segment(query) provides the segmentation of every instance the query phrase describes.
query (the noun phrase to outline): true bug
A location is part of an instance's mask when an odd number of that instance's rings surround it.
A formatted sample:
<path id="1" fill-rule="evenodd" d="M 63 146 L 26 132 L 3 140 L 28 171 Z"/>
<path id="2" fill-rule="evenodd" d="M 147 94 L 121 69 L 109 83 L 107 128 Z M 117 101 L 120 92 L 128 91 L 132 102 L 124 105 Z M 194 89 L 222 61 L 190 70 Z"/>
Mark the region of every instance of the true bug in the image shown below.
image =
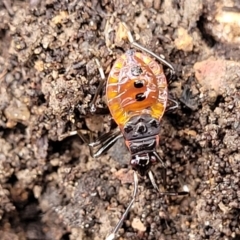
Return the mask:
<path id="1" fill-rule="evenodd" d="M 145 53 L 150 55 L 169 68 L 172 74 L 176 73 L 173 66 L 162 57 L 158 56 L 149 50 L 134 41 L 130 31 L 128 29 L 128 38 L 131 44 L 143 52 L 137 52 L 133 50 L 129 50 L 117 59 L 112 68 L 109 74 L 107 81 L 102 67 L 97 59 L 96 60 L 101 78 L 99 86 L 91 104 L 91 112 L 96 111 L 95 104 L 97 97 L 105 82 L 106 82 L 106 88 L 107 104 L 113 118 L 119 127 L 103 135 L 96 141 L 89 144 L 92 157 L 98 157 L 109 149 L 120 137 L 124 137 L 126 145 L 130 151 L 131 157 L 130 163 L 134 170 L 134 190 L 133 197 L 122 217 L 115 228 L 105 240 L 113 240 L 117 232 L 121 226 L 136 198 L 138 185 L 138 173 L 142 176 L 148 175 L 154 188 L 158 191 L 158 188 L 153 176 L 151 169 L 152 165 L 160 162 L 165 171 L 165 165 L 156 151 L 159 143 L 160 121 L 166 110 L 168 101 L 174 102 L 171 108 L 175 108 L 178 106 L 177 102 L 168 97 L 168 85 L 167 80 L 163 71 L 163 67 Z M 161 195 L 181 195 L 189 193 L 187 188 L 182 192 L 162 192 Z M 80 137 L 86 142 L 88 142 L 81 132 L 77 131 Z M 72 132 L 68 135 L 76 134 L 76 132 Z M 93 151 L 97 146 L 97 151 Z"/>

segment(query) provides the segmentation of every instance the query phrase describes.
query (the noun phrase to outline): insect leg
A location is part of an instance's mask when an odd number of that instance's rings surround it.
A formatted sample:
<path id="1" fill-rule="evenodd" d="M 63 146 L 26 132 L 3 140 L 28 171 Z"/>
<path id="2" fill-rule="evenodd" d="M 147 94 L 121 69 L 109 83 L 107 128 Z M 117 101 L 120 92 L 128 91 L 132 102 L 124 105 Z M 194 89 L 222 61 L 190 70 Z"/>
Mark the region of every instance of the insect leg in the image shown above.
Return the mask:
<path id="1" fill-rule="evenodd" d="M 154 53 L 148 49 L 144 47 L 138 43 L 134 40 L 133 36 L 125 23 L 123 23 L 124 26 L 127 30 L 128 39 L 131 44 L 137 48 L 141 50 L 146 52 L 161 62 L 161 63 L 169 68 L 170 68 L 172 76 L 173 75 L 175 75 L 175 70 L 171 63 L 170 64 L 167 60 L 166 61 L 164 56 L 159 56 Z"/>
<path id="2" fill-rule="evenodd" d="M 187 195 L 189 194 L 189 190 L 187 186 L 185 185 L 183 185 L 183 191 L 177 192 L 159 192 L 159 189 L 158 188 L 152 172 L 150 171 L 148 172 L 149 178 L 154 188 L 155 189 L 157 190 L 159 194 L 163 196 L 165 195 L 174 196 L 178 196 Z"/>
<path id="3" fill-rule="evenodd" d="M 124 213 L 121 218 L 112 232 L 105 240 L 114 240 L 116 236 L 116 234 L 121 227 L 124 221 L 132 206 L 135 201 L 137 193 L 138 185 L 138 177 L 136 172 L 134 172 L 134 190 L 132 199 Z"/>
<path id="4" fill-rule="evenodd" d="M 184 184 L 182 179 L 179 179 L 179 181 L 184 191 L 178 192 L 159 192 L 159 190 L 158 188 L 155 180 L 152 171 L 149 171 L 148 174 L 150 180 L 154 188 L 155 189 L 162 195 L 169 195 L 173 196 L 182 195 L 186 195 L 190 192 L 189 191 L 188 187 Z M 156 157 L 158 161 L 162 164 L 162 168 L 163 172 L 162 173 L 163 182 L 164 188 L 166 185 L 166 166 L 162 159 L 160 157 L 157 152 L 153 152 L 153 153 Z"/>
<path id="5" fill-rule="evenodd" d="M 92 142 L 92 133 L 89 131 L 87 131 L 87 135 L 90 137 L 86 137 L 86 134 L 83 134 L 81 130 L 77 130 L 68 132 L 63 134 L 59 136 L 58 140 L 60 141 L 67 137 L 77 135 L 77 133 L 82 140 L 82 141 L 88 145 L 90 150 L 90 155 L 95 158 L 99 157 L 100 156 L 107 151 L 115 144 L 118 139 L 122 137 L 121 130 L 118 128 L 115 129 L 110 131 L 111 132 L 106 133 L 101 136 L 94 142 Z M 97 147 L 97 150 L 94 151 L 94 148 Z"/>
<path id="6" fill-rule="evenodd" d="M 166 168 L 162 168 L 162 173 L 161 173 L 163 181 L 163 185 L 165 189 L 166 187 Z"/>
<path id="7" fill-rule="evenodd" d="M 156 157 L 159 162 L 161 163 L 163 168 L 162 169 L 162 174 L 163 184 L 165 188 L 166 186 L 166 166 L 162 159 L 160 157 L 157 152 L 154 151 L 153 153 Z M 153 186 L 153 183 L 151 179 L 150 177 L 150 179 L 152 183 Z M 154 181 L 154 178 L 153 179 Z"/>
<path id="8" fill-rule="evenodd" d="M 152 171 L 150 171 L 148 172 L 149 178 L 155 190 L 156 189 L 159 193 L 159 190 L 153 175 Z"/>
<path id="9" fill-rule="evenodd" d="M 171 111 L 177 109 L 179 106 L 178 102 L 175 100 L 170 96 L 168 96 L 168 102 L 169 104 L 167 106 L 166 111 Z"/>
<path id="10" fill-rule="evenodd" d="M 106 133 L 99 137 L 96 141 L 92 142 L 91 132 L 90 135 L 90 139 L 86 138 L 86 137 L 79 129 L 77 132 L 79 136 L 89 147 L 91 156 L 95 158 L 99 157 L 100 156 L 104 153 L 111 148 L 111 147 L 118 139 L 122 137 L 119 127 L 115 129 L 110 131 L 111 132 Z M 95 149 L 96 148 L 98 149 Z"/>
<path id="11" fill-rule="evenodd" d="M 115 144 L 118 139 L 122 137 L 122 135 L 119 129 L 117 127 L 117 130 L 111 131 L 109 133 L 105 134 L 102 136 L 95 142 L 90 143 L 89 146 L 92 150 L 92 155 L 95 159 L 96 158 L 100 156 L 107 151 Z M 93 148 L 99 145 L 101 146 L 96 150 L 95 154 L 93 151 L 94 151 Z"/>
<path id="12" fill-rule="evenodd" d="M 62 134 L 58 137 L 58 141 L 61 141 L 66 138 L 70 136 L 73 136 L 78 134 L 79 133 L 75 130 L 76 131 L 72 131 Z"/>
<path id="13" fill-rule="evenodd" d="M 162 165 L 165 169 L 166 167 L 166 166 L 162 159 L 160 157 L 157 152 L 154 151 L 153 153 L 154 155 L 157 159 Z"/>
<path id="14" fill-rule="evenodd" d="M 95 94 L 91 103 L 90 104 L 90 110 L 93 114 L 96 110 L 96 101 L 99 94 L 102 89 L 103 86 L 106 81 L 106 77 L 104 73 L 103 69 L 98 59 L 95 59 L 96 63 L 98 67 L 98 68 L 101 78 L 99 85 Z"/>

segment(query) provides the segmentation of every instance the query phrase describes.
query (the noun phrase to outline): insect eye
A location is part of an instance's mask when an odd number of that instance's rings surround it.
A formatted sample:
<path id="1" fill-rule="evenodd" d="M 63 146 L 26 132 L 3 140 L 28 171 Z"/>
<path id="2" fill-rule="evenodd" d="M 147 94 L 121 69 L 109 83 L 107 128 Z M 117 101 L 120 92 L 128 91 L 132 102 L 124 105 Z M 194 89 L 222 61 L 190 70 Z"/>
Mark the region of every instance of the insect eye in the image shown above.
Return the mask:
<path id="1" fill-rule="evenodd" d="M 152 164 L 156 164 L 157 162 L 157 160 L 155 156 L 151 156 L 151 162 Z"/>
<path id="2" fill-rule="evenodd" d="M 146 99 L 146 97 L 144 93 L 138 93 L 138 95 L 137 93 L 135 97 L 137 101 L 144 101 L 142 100 Z"/>
<path id="3" fill-rule="evenodd" d="M 141 88 L 145 85 L 144 84 L 143 80 L 136 80 L 134 83 L 134 87 L 137 88 Z"/>
<path id="4" fill-rule="evenodd" d="M 130 163 L 133 167 L 138 165 L 138 161 L 134 159 L 133 160 L 132 158 Z"/>

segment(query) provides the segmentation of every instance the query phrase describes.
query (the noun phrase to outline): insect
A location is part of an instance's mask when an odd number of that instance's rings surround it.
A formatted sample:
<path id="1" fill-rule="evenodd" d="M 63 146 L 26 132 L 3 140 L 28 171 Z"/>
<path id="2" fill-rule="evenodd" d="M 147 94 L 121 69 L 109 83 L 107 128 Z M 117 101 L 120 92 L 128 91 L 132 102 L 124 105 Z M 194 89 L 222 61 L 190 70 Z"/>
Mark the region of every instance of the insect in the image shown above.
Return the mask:
<path id="1" fill-rule="evenodd" d="M 105 240 L 115 240 L 116 234 L 121 227 L 128 213 L 136 198 L 138 185 L 138 175 L 143 176 L 148 175 L 153 186 L 158 192 L 158 188 L 153 175 L 151 168 L 154 164 L 160 162 L 164 170 L 167 168 L 155 149 L 159 146 L 159 136 L 161 124 L 160 122 L 166 110 L 168 101 L 172 101 L 175 105 L 171 108 L 177 108 L 177 102 L 170 98 L 168 94 L 168 84 L 164 73 L 162 64 L 166 66 L 171 70 L 172 74 L 175 72 L 173 66 L 162 57 L 158 56 L 149 50 L 134 41 L 130 31 L 128 30 L 128 39 L 132 45 L 141 50 L 141 52 L 133 50 L 129 50 L 117 59 L 110 72 L 107 81 L 103 69 L 97 59 L 96 62 L 99 69 L 101 80 L 99 86 L 91 104 L 91 109 L 94 113 L 96 99 L 102 87 L 106 82 L 106 90 L 107 104 L 111 114 L 118 126 L 118 128 L 103 135 L 93 143 L 89 143 L 91 153 L 93 157 L 98 157 L 109 149 L 120 137 L 124 137 L 126 145 L 131 155 L 130 164 L 134 170 L 134 190 L 132 199 L 120 220 L 110 235 Z M 180 195 L 187 194 L 188 190 L 181 192 L 164 192 L 159 194 L 166 195 Z M 79 130 L 78 133 L 83 140 L 86 140 Z M 94 152 L 94 148 L 98 149 Z M 161 64 L 156 61 L 157 59 Z"/>

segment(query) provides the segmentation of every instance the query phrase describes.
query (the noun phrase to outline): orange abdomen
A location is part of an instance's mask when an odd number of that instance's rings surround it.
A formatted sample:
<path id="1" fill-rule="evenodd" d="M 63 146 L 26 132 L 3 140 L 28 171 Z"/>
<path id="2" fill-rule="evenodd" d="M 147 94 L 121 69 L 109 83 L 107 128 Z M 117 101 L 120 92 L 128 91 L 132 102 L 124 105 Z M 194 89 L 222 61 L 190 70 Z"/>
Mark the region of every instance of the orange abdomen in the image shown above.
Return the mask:
<path id="1" fill-rule="evenodd" d="M 106 88 L 107 103 L 110 111 L 113 118 L 121 129 L 125 125 L 132 116 L 144 114 L 149 114 L 154 118 L 160 120 L 164 113 L 166 107 L 168 95 L 167 88 L 167 82 L 161 65 L 160 65 L 153 59 L 142 53 L 130 50 L 117 59 L 112 68 L 109 75 Z"/>

